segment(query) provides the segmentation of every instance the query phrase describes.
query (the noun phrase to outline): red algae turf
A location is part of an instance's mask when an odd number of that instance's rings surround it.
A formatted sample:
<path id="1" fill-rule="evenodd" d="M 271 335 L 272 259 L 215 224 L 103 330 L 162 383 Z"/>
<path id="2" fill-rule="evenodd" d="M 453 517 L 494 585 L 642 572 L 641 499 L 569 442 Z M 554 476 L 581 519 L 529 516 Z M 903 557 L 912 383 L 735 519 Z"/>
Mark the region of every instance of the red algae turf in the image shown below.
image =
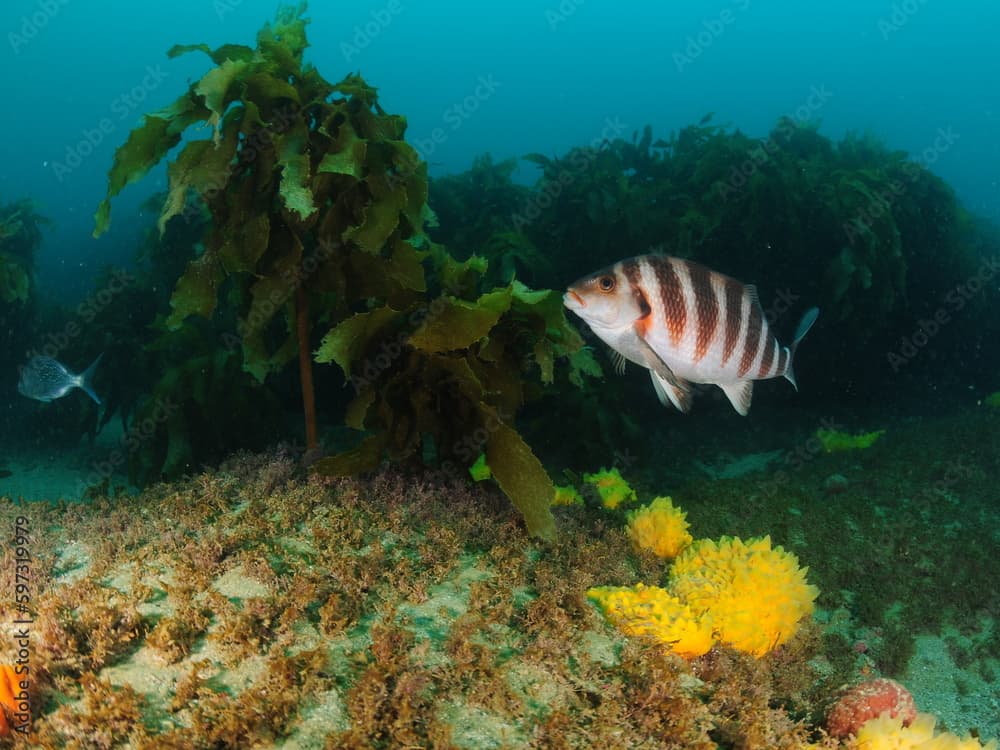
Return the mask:
<path id="1" fill-rule="evenodd" d="M 36 681 L 30 735 L 16 740 L 34 747 L 176 748 L 591 747 L 716 748 L 720 743 L 749 748 L 798 748 L 820 736 L 808 723 L 835 688 L 833 675 L 823 675 L 809 660 L 822 646 L 815 626 L 807 626 L 793 642 L 762 660 L 717 649 L 700 659 L 685 661 L 643 641 L 625 639 L 606 623 L 584 597 L 588 587 L 657 577 L 658 562 L 634 555 L 624 530 L 591 508 L 559 509 L 560 537 L 553 545 L 530 541 L 514 511 L 500 492 L 441 474 L 410 475 L 390 468 L 365 480 L 323 480 L 304 476 L 290 455 L 234 457 L 218 469 L 179 483 L 158 485 L 136 496 L 123 495 L 68 505 L 0 503 L 6 522 L 27 514 L 34 530 L 31 666 Z M 10 602 L 3 601 L 4 617 L 14 617 Z"/>

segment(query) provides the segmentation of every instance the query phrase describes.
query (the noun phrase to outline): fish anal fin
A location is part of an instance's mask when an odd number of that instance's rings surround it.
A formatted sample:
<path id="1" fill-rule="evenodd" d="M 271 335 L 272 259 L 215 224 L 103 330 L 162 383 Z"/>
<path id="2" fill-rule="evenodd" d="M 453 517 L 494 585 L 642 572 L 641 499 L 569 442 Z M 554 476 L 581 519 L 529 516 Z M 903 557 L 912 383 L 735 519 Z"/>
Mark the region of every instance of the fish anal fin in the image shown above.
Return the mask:
<path id="1" fill-rule="evenodd" d="M 751 405 L 753 390 L 753 380 L 747 380 L 718 385 L 723 391 L 736 411 L 743 416 L 747 416 Z"/>
<path id="2" fill-rule="evenodd" d="M 646 367 L 658 373 L 663 380 L 671 384 L 677 384 L 678 379 L 670 368 L 648 343 L 642 335 L 637 322 L 636 324 L 638 335 L 635 342 L 637 351 L 642 357 Z"/>
<path id="3" fill-rule="evenodd" d="M 690 384 L 686 381 L 677 377 L 671 369 L 640 334 L 637 338 L 637 347 L 651 373 L 654 388 L 660 401 L 664 404 L 668 401 L 674 405 L 681 413 L 686 413 L 690 410 L 692 402 L 692 394 Z"/>
<path id="4" fill-rule="evenodd" d="M 661 404 L 665 406 L 672 403 L 682 414 L 690 411 L 693 401 L 691 389 L 686 382 L 677 379 L 672 383 L 665 381 L 655 370 L 650 369 L 650 376 L 657 396 Z"/>

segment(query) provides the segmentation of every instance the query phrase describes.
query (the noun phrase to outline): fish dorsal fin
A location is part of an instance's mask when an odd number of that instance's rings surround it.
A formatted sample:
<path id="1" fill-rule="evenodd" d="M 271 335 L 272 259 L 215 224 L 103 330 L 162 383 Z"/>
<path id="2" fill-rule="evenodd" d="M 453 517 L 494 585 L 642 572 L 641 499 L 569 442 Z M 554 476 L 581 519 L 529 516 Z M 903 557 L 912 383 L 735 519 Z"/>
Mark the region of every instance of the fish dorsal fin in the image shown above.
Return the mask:
<path id="1" fill-rule="evenodd" d="M 759 294 L 756 285 L 750 284 L 744 286 L 752 307 L 755 304 L 759 304 Z"/>
<path id="2" fill-rule="evenodd" d="M 753 390 L 753 381 L 748 380 L 746 381 L 738 381 L 734 383 L 720 384 L 719 385 L 737 412 L 743 416 L 747 416 L 751 405 Z"/>
<path id="3" fill-rule="evenodd" d="M 614 370 L 619 375 L 624 374 L 626 367 L 626 359 L 623 354 L 614 349 L 610 349 L 610 353 L 612 360 Z"/>
<path id="4" fill-rule="evenodd" d="M 654 370 L 649 370 L 651 378 L 657 396 L 661 404 L 665 406 L 672 403 L 682 414 L 690 411 L 693 401 L 691 391 L 686 381 L 677 380 L 673 383 L 669 383 Z"/>

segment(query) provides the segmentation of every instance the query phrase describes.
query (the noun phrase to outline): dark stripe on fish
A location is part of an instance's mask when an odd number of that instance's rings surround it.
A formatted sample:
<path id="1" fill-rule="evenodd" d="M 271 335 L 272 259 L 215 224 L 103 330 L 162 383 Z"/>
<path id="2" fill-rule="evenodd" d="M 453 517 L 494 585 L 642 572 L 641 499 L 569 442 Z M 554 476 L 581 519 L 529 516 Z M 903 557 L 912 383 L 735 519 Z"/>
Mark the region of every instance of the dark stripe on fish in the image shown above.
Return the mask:
<path id="1" fill-rule="evenodd" d="M 732 278 L 725 278 L 726 307 L 725 328 L 725 340 L 721 364 L 725 365 L 733 355 L 738 340 L 742 319 L 742 305 L 744 293 L 744 286 Z"/>
<path id="2" fill-rule="evenodd" d="M 786 372 L 788 357 L 788 349 L 784 347 L 780 347 L 777 370 L 775 374 L 777 376 L 781 376 Z"/>
<path id="3" fill-rule="evenodd" d="M 738 377 L 743 378 L 750 369 L 756 357 L 759 347 L 762 330 L 762 315 L 759 303 L 753 300 L 750 306 L 748 323 L 740 365 L 738 371 Z"/>
<path id="4" fill-rule="evenodd" d="M 630 286 L 633 295 L 642 313 L 642 318 L 646 318 L 651 312 L 651 306 L 642 287 L 641 280 L 641 270 L 638 262 L 634 259 L 628 259 L 622 263 L 622 270 Z"/>
<path id="5" fill-rule="evenodd" d="M 775 350 L 778 347 L 776 339 L 772 335 L 769 342 L 765 342 L 765 347 L 757 377 L 764 378 L 768 375 L 774 360 Z"/>
<path id="6" fill-rule="evenodd" d="M 719 302 L 712 284 L 711 271 L 700 264 L 687 262 L 692 289 L 697 323 L 696 328 L 696 344 L 693 361 L 697 362 L 704 358 L 715 335 L 719 316 Z"/>
<path id="7" fill-rule="evenodd" d="M 664 321 L 672 344 L 677 347 L 682 339 L 687 325 L 688 312 L 680 280 L 673 264 L 672 259 L 664 256 L 654 256 L 650 260 L 660 291 L 660 295 L 664 316 Z"/>

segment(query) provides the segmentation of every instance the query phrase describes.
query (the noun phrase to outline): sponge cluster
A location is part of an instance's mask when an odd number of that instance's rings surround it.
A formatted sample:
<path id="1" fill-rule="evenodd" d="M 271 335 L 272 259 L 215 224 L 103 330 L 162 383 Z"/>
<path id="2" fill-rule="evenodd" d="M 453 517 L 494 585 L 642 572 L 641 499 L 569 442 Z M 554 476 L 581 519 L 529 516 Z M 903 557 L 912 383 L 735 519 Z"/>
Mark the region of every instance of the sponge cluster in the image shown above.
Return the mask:
<path id="1" fill-rule="evenodd" d="M 770 537 L 745 540 L 725 536 L 720 540 L 697 540 L 682 551 L 671 568 L 667 588 L 640 584 L 630 587 L 596 587 L 587 592 L 609 619 L 627 634 L 649 636 L 667 645 L 676 653 L 686 658 L 702 655 L 719 642 L 759 657 L 788 641 L 796 632 L 802 619 L 812 614 L 818 589 L 806 582 L 807 568 L 799 567 L 797 558 L 780 547 L 772 547 Z"/>

